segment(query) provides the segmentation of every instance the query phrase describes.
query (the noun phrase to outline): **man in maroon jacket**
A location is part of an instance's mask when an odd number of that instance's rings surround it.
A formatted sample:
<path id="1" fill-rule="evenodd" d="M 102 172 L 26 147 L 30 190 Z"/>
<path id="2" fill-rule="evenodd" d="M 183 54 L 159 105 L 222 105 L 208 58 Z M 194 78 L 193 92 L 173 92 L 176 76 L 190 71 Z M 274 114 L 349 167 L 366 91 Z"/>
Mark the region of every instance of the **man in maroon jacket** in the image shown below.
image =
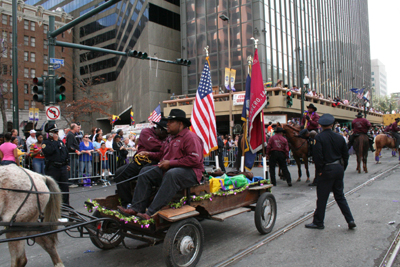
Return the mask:
<path id="1" fill-rule="evenodd" d="M 281 127 L 277 127 L 275 131 L 275 135 L 271 137 L 268 141 L 267 148 L 266 147 L 267 160 L 269 157 L 270 176 L 271 182 L 275 187 L 276 185 L 275 168 L 277 163 L 282 171 L 285 178 L 287 182 L 288 186 L 292 186 L 291 180 L 291 176 L 286 165 L 286 160 L 288 163 L 290 162 L 289 157 L 289 148 L 288 141 L 283 136 L 284 131 Z"/>
<path id="2" fill-rule="evenodd" d="M 363 116 L 362 112 L 359 112 L 356 116 L 357 118 L 352 121 L 352 126 L 353 134 L 349 137 L 348 148 L 349 149 L 351 148 L 354 142 L 355 137 L 359 136 L 361 134 L 368 134 L 369 129 L 371 128 L 371 124 L 367 119 L 363 118 Z M 373 149 L 373 139 L 369 137 L 369 145 L 372 152 L 376 150 Z"/>
<path id="3" fill-rule="evenodd" d="M 316 113 L 317 109 L 313 104 L 311 104 L 306 108 L 308 109 L 303 115 L 303 117 L 301 123 L 301 128 L 304 129 L 300 131 L 298 136 L 307 139 L 308 137 L 308 133 L 313 130 L 317 132 L 318 132 L 318 126 L 319 115 Z"/>
<path id="4" fill-rule="evenodd" d="M 151 159 L 160 161 L 157 166 L 147 166 L 142 169 L 134 192 L 131 208 L 129 209 L 120 208 L 121 212 L 131 215 L 137 215 L 145 219 L 150 219 L 156 212 L 169 203 L 176 193 L 181 190 L 197 184 L 201 181 L 204 169 L 203 162 L 203 143 L 199 137 L 188 129 L 191 125 L 190 120 L 186 118 L 185 112 L 179 109 L 172 109 L 168 117 L 167 130 L 170 135 L 159 152 L 153 152 L 143 151 L 138 154 L 147 156 Z M 148 205 L 152 192 L 152 186 L 161 186 L 149 207 Z"/>
<path id="5" fill-rule="evenodd" d="M 120 183 L 117 186 L 117 192 L 121 200 L 121 204 L 124 208 L 131 203 L 132 199 L 131 186 L 131 182 L 121 182 L 131 178 L 137 176 L 142 168 L 149 165 L 153 165 L 158 163 L 158 161 L 147 162 L 136 159 L 132 163 L 119 167 L 116 171 L 115 178 L 115 182 Z M 164 117 L 158 122 L 153 122 L 157 126 L 153 128 L 147 128 L 142 130 L 138 139 L 138 146 L 137 153 L 143 151 L 156 152 L 160 151 L 162 145 L 168 134 L 167 131 L 167 121 Z"/>
<path id="6" fill-rule="evenodd" d="M 391 124 L 390 129 L 393 135 L 396 139 L 396 148 L 399 148 L 400 142 L 400 134 L 398 133 L 400 130 L 400 129 L 398 125 L 399 120 L 400 122 L 400 118 L 396 118 L 395 120 L 396 121 Z"/>

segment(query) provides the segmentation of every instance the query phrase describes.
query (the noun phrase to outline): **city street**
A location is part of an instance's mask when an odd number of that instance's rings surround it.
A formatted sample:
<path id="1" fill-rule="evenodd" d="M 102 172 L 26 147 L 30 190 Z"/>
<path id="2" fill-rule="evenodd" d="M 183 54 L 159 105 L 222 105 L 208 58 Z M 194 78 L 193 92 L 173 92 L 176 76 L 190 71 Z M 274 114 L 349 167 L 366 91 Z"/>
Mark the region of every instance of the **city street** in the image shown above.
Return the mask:
<path id="1" fill-rule="evenodd" d="M 370 152 L 368 160 L 369 173 L 356 173 L 355 155 L 350 156 L 350 163 L 345 175 L 345 193 L 375 177 L 376 179 L 348 195 L 347 199 L 357 225 L 356 230 L 350 231 L 336 204 L 326 209 L 325 230 L 311 230 L 304 227 L 304 223 L 310 223 L 312 218 L 288 228 L 286 227 L 314 211 L 316 198 L 315 188 L 305 183 L 304 168 L 302 182 L 297 182 L 297 166 L 288 167 L 292 176 L 293 186 L 289 188 L 284 181 L 278 179 L 277 186 L 271 190 L 277 201 L 278 210 L 276 223 L 273 232 L 265 236 L 259 234 L 254 224 L 254 213 L 245 213 L 231 218 L 222 223 L 206 220 L 201 222 L 205 235 L 204 250 L 198 266 L 226 266 L 228 261 L 231 266 L 378 266 L 388 249 L 400 227 L 400 196 L 398 192 L 400 172 L 398 157 L 391 157 L 391 151 L 385 149 L 382 153 L 381 164 L 374 164 L 374 155 Z M 162 254 L 162 244 L 139 250 L 128 250 L 121 245 L 114 249 L 103 251 L 95 247 L 89 239 L 74 239 L 61 232 L 59 239 L 58 251 L 65 266 L 164 266 Z M 72 189 L 71 202 L 72 206 L 79 211 L 84 212 L 83 202 L 87 199 L 114 194 L 115 186 L 108 187 L 94 186 L 99 190 L 86 192 L 86 188 Z M 26 246 L 28 262 L 27 266 L 39 267 L 52 265 L 49 255 L 36 244 L 32 247 Z M 0 244 L 0 266 L 9 266 L 9 256 L 7 244 Z M 126 246 L 134 246 L 138 242 L 126 238 Z M 261 175 L 262 169 L 257 167 L 253 171 L 255 175 Z M 270 240 L 265 239 L 279 232 L 283 233 Z M 314 166 L 312 165 L 309 173 L 314 174 Z"/>

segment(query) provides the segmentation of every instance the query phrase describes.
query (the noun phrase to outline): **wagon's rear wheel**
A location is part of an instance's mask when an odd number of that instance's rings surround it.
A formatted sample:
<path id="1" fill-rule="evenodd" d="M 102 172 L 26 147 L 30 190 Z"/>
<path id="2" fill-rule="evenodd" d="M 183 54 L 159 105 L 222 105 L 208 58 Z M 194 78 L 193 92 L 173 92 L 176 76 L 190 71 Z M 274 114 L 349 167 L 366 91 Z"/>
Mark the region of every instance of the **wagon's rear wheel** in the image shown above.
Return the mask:
<path id="1" fill-rule="evenodd" d="M 276 220 L 277 208 L 275 197 L 271 193 L 265 192 L 259 198 L 256 205 L 255 214 L 254 218 L 256 227 L 258 231 L 262 234 L 267 234 L 271 232 L 274 226 Z"/>
<path id="2" fill-rule="evenodd" d="M 114 248 L 118 246 L 122 241 L 124 237 L 119 223 L 109 220 L 105 220 L 107 221 L 97 222 L 101 225 L 96 225 L 96 229 L 99 229 L 99 233 L 98 236 L 96 230 L 89 231 L 90 233 L 90 239 L 93 244 L 97 247 L 101 249 L 106 250 Z M 93 214 L 94 217 L 100 218 L 102 217 L 99 211 L 96 210 Z"/>
<path id="3" fill-rule="evenodd" d="M 203 249 L 204 237 L 204 233 L 201 224 L 197 220 L 193 218 L 189 218 L 175 223 L 170 227 L 166 235 L 164 242 L 163 249 L 163 253 L 165 260 L 167 266 L 174 266 L 184 267 L 195 266 L 200 259 Z"/>

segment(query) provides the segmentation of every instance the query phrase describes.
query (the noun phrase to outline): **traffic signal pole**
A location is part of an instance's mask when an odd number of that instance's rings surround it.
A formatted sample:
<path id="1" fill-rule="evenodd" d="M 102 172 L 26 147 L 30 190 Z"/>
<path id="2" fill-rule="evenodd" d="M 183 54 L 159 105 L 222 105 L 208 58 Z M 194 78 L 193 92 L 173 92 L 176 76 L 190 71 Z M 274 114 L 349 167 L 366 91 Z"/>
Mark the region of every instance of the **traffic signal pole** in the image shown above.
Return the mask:
<path id="1" fill-rule="evenodd" d="M 18 88 L 18 55 L 17 32 L 17 1 L 12 1 L 12 33 L 13 31 L 12 40 L 12 50 L 13 54 L 12 61 L 12 74 L 13 94 L 13 128 L 15 129 L 19 129 L 19 115 Z M 8 129 L 2 129 L 5 133 Z"/>
<path id="2" fill-rule="evenodd" d="M 45 105 L 53 105 L 56 103 L 55 96 L 55 72 L 53 66 L 54 65 L 49 62 L 51 62 L 49 59 L 48 76 L 48 87 L 46 91 Z M 55 58 L 55 40 L 54 38 L 50 38 L 50 33 L 54 32 L 55 30 L 55 17 L 53 16 L 49 16 L 49 58 Z"/>

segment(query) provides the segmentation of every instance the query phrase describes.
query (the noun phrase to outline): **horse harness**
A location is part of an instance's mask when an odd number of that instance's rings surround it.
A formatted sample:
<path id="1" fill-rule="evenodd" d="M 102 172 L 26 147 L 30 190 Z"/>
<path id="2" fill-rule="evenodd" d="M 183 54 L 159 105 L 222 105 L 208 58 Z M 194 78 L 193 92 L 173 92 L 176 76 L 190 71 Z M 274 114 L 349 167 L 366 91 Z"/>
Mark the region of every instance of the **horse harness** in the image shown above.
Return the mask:
<path id="1" fill-rule="evenodd" d="M 33 187 L 37 193 L 38 190 L 31 176 L 22 168 L 21 168 L 27 175 L 29 178 L 31 182 L 31 187 L 27 194 L 25 198 L 17 210 L 12 217 L 10 221 L 10 225 L 8 226 L 12 227 L 14 222 L 16 221 L 16 217 L 29 197 L 34 191 L 32 192 Z M 43 212 L 42 212 L 39 198 L 39 194 L 36 194 L 37 203 L 39 212 L 39 218 L 41 222 L 43 222 L 44 216 Z"/>

